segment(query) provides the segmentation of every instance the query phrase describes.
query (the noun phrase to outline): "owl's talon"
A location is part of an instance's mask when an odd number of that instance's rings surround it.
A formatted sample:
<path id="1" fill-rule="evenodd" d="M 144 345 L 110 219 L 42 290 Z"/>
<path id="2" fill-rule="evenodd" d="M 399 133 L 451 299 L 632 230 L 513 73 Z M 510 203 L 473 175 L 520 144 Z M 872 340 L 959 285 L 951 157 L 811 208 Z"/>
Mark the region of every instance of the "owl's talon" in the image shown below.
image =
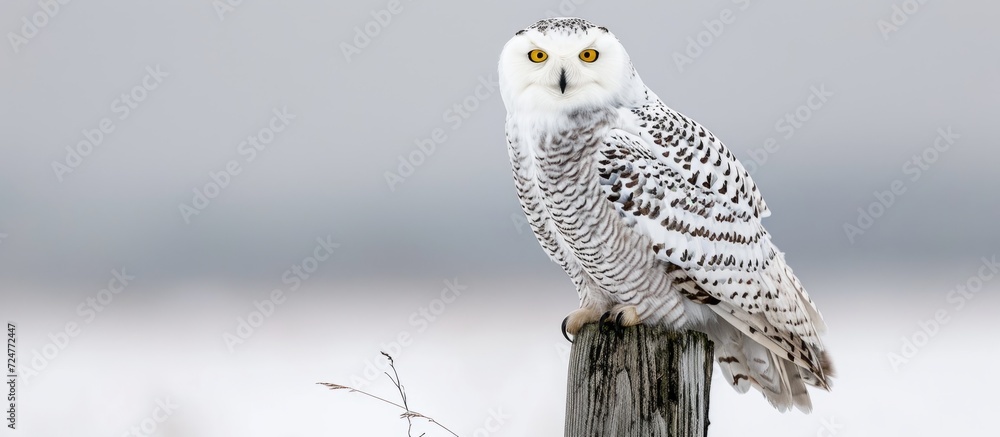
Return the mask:
<path id="1" fill-rule="evenodd" d="M 605 313 L 601 318 L 602 323 L 613 315 L 614 317 L 614 324 L 616 328 L 623 328 L 641 324 L 642 321 L 638 313 L 637 307 L 633 305 L 627 305 L 623 304 L 615 307 L 611 310 Z"/>
<path id="2" fill-rule="evenodd" d="M 610 317 L 611 315 L 611 311 L 607 311 L 602 314 L 598 322 L 600 325 L 604 325 Z"/>
<path id="3" fill-rule="evenodd" d="M 573 343 L 573 341 L 569 336 L 567 332 L 567 324 L 569 319 L 568 315 L 562 322 L 561 326 L 561 330 L 564 337 L 565 338 L 571 343 Z"/>

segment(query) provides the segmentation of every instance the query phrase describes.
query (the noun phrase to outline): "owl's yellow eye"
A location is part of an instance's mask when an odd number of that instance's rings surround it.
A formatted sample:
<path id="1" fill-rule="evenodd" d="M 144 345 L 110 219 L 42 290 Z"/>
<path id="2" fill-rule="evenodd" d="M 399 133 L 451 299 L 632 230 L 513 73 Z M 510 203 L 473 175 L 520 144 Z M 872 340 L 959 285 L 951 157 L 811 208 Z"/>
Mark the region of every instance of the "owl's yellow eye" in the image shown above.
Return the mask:
<path id="1" fill-rule="evenodd" d="M 534 49 L 529 52 L 528 56 L 531 61 L 535 63 L 540 63 L 546 60 L 548 56 L 546 52 L 538 49 Z"/>
<path id="2" fill-rule="evenodd" d="M 591 63 L 597 60 L 599 55 L 599 52 L 593 49 L 587 49 L 580 52 L 579 57 L 583 62 Z"/>

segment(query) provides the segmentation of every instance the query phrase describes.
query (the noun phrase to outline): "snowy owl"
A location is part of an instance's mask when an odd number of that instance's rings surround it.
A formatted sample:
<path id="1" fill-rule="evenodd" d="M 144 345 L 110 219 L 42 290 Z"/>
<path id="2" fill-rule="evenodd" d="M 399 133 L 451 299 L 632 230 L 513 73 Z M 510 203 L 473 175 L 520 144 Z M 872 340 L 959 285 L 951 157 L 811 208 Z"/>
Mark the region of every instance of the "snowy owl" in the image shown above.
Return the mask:
<path id="1" fill-rule="evenodd" d="M 626 327 L 640 323 L 705 332 L 714 343 L 716 358 L 724 377 L 741 394 L 754 386 L 778 409 L 785 412 L 793 406 L 807 412 L 812 408 L 806 385 L 829 389 L 832 369 L 820 336 L 826 329 L 821 316 L 760 221 L 771 214 L 747 171 L 715 135 L 693 120 L 669 108 L 642 82 L 622 45 L 608 29 L 574 17 L 542 20 L 517 33 L 503 48 L 499 63 L 500 91 L 507 111 L 506 134 L 517 194 L 534 234 L 551 259 L 565 270 L 578 290 L 581 306 L 563 320 L 563 331 L 575 335 L 585 323 L 608 319 Z"/>

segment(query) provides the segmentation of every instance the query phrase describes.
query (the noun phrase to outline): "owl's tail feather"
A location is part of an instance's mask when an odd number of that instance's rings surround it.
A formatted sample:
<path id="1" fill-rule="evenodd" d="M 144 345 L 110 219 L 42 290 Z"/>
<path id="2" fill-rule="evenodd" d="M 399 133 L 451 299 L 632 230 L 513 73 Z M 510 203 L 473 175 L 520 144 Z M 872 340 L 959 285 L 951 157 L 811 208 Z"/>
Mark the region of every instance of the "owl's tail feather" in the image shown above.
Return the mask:
<path id="1" fill-rule="evenodd" d="M 806 413 L 811 412 L 812 406 L 806 386 L 809 380 L 802 373 L 811 374 L 808 370 L 802 369 L 790 361 L 783 359 L 762 345 L 751 339 L 735 328 L 725 323 L 717 323 L 708 331 L 715 345 L 715 354 L 722 374 L 728 383 L 740 393 L 746 393 L 751 386 L 762 392 L 771 405 L 783 413 L 794 407 Z"/>
<path id="2" fill-rule="evenodd" d="M 725 380 L 740 393 L 746 393 L 750 386 L 750 370 L 747 366 L 747 359 L 742 348 L 742 333 L 732 328 L 726 329 L 716 324 L 715 329 L 711 330 L 710 336 L 715 345 L 715 356 Z"/>

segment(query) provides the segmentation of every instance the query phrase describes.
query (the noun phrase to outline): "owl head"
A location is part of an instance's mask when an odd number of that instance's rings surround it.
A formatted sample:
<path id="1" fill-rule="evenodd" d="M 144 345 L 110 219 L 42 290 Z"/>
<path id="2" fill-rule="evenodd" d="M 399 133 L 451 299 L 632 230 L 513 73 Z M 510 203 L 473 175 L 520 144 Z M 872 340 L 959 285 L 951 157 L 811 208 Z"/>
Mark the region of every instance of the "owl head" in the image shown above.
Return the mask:
<path id="1" fill-rule="evenodd" d="M 578 18 L 553 18 L 539 21 L 515 34 L 504 46 L 499 63 L 499 79 L 501 94 L 508 113 L 515 111 L 575 111 L 589 106 L 600 107 L 623 104 L 635 97 L 636 92 L 643 88 L 624 48 L 609 30 Z"/>

